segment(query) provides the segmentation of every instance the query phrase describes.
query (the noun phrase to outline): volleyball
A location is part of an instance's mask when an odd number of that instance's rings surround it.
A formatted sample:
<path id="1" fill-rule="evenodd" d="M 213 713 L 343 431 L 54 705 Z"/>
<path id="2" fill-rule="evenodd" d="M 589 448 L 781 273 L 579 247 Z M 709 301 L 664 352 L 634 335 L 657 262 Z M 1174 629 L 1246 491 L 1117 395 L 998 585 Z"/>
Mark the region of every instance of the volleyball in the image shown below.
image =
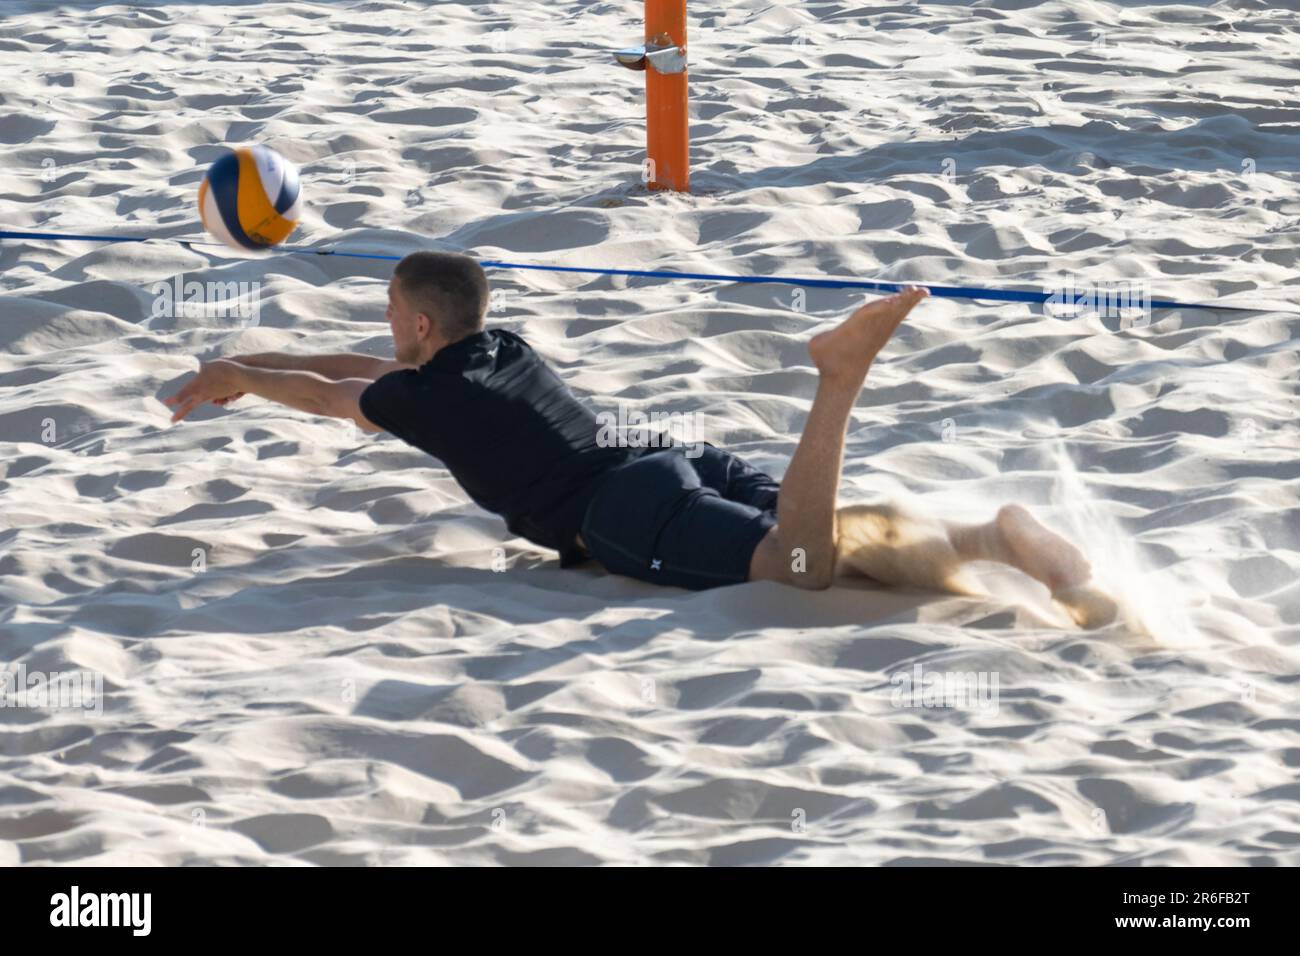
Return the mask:
<path id="1" fill-rule="evenodd" d="M 214 161 L 200 185 L 198 201 L 201 220 L 206 230 L 224 243 L 237 249 L 258 250 L 274 246 L 286 239 L 297 226 L 301 213 L 299 170 L 275 150 L 261 145 L 232 150 Z"/>

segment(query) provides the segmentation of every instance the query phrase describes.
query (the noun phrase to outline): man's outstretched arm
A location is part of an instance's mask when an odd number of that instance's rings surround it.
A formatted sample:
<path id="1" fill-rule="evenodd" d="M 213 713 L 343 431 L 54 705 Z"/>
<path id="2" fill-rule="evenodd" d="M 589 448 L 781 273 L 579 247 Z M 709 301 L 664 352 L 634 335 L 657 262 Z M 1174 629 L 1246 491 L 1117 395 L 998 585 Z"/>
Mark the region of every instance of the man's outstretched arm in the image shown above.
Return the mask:
<path id="1" fill-rule="evenodd" d="M 365 431 L 376 432 L 383 430 L 365 418 L 360 409 L 360 395 L 373 381 L 366 378 L 349 378 L 333 380 L 314 372 L 257 368 L 225 359 L 202 364 L 199 373 L 164 403 L 174 408 L 172 423 L 179 421 L 205 402 L 215 402 L 236 394 L 251 393 L 312 414 L 352 420 Z"/>
<path id="2" fill-rule="evenodd" d="M 335 381 L 356 378 L 374 380 L 392 371 L 417 367 L 400 361 L 358 353 L 334 353 L 315 355 L 302 355 L 274 352 L 230 356 L 229 360 L 250 367 L 274 370 L 311 372 Z"/>

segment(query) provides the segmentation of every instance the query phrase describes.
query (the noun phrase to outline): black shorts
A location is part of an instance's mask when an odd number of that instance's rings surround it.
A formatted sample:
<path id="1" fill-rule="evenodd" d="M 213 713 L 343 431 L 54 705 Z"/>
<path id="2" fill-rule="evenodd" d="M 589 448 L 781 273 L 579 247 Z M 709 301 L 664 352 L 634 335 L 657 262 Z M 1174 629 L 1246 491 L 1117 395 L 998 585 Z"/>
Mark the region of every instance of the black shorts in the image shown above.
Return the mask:
<path id="1" fill-rule="evenodd" d="M 609 571 L 646 581 L 696 590 L 745 582 L 756 546 L 775 524 L 779 483 L 736 457 L 705 442 L 651 452 L 619 466 L 601 479 L 584 517 L 581 534 L 592 556 Z"/>

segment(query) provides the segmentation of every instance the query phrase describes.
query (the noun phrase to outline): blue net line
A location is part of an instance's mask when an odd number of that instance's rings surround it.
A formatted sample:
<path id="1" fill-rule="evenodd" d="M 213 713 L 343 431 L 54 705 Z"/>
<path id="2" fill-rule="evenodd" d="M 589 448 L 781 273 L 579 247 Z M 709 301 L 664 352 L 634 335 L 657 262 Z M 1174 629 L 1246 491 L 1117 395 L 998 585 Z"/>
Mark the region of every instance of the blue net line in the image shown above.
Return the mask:
<path id="1" fill-rule="evenodd" d="M 973 286 L 942 286 L 918 281 L 900 283 L 845 279 L 813 279 L 783 276 L 749 276 L 657 270 L 618 269 L 577 266 L 559 266 L 480 259 L 480 267 L 488 268 L 733 283 L 780 284 L 811 288 L 856 289 L 883 292 L 897 292 L 911 285 L 923 285 L 932 296 L 954 298 L 1033 303 L 1061 302 L 1059 292 L 993 289 Z M 185 245 L 220 245 L 219 243 L 170 237 L 128 236 L 108 236 L 64 233 L 0 230 L 0 240 L 80 241 L 105 243 L 165 241 Z M 1290 312 L 1272 307 L 1254 307 L 1209 303 L 1185 303 L 1172 300 L 1154 298 L 1141 304 L 1150 308 L 1211 310 L 1239 312 Z M 351 252 L 333 249 L 277 247 L 270 254 L 309 255 L 391 261 L 400 261 L 401 255 Z"/>

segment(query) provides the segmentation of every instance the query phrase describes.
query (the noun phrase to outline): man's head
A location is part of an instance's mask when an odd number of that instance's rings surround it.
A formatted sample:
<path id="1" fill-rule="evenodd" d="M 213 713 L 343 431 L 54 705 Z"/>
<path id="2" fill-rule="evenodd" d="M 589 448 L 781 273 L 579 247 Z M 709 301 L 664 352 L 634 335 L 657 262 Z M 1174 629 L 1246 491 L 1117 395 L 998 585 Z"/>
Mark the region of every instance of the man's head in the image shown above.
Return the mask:
<path id="1" fill-rule="evenodd" d="M 389 286 L 387 316 L 394 338 L 397 360 L 408 364 L 423 365 L 441 348 L 481 331 L 488 306 L 488 282 L 483 270 L 474 259 L 461 254 L 426 251 L 409 254 L 399 262 Z"/>

